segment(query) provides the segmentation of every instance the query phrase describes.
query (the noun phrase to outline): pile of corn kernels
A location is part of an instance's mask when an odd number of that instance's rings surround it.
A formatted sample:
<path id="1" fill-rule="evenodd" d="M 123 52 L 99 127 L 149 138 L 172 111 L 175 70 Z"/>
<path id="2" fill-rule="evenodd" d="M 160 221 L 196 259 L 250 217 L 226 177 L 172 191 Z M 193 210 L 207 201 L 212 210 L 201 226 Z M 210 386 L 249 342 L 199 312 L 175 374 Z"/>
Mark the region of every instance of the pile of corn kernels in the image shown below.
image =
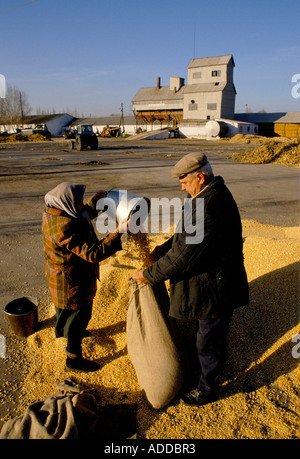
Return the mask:
<path id="1" fill-rule="evenodd" d="M 22 386 L 22 395 L 19 401 L 19 413 L 23 412 L 29 404 L 45 398 L 56 391 L 56 382 L 69 378 L 96 392 L 99 405 L 130 403 L 135 403 L 138 428 L 137 438 L 148 439 L 289 439 L 297 437 L 298 424 L 297 359 L 293 353 L 293 337 L 300 333 L 298 325 L 298 281 L 299 235 L 298 228 L 284 228 L 262 225 L 253 221 L 243 221 L 245 263 L 250 287 L 250 305 L 235 310 L 228 337 L 229 351 L 225 374 L 222 381 L 222 395 L 219 401 L 200 407 L 189 407 L 182 404 L 178 398 L 162 410 L 155 410 L 150 407 L 140 388 L 126 348 L 126 321 L 130 289 L 128 278 L 142 266 L 143 250 L 140 244 L 129 239 L 124 244 L 124 249 L 100 265 L 100 280 L 94 304 L 93 315 L 88 327 L 93 337 L 83 339 L 83 356 L 101 363 L 101 369 L 94 373 L 74 373 L 65 371 L 65 338 L 55 339 L 53 324 L 37 332 L 28 338 L 24 363 L 28 366 Z M 146 252 L 165 241 L 169 235 L 151 235 L 148 240 L 142 238 Z M 193 343 L 194 325 L 178 324 L 189 343 Z M 54 316 L 54 308 L 50 307 L 48 318 Z"/>

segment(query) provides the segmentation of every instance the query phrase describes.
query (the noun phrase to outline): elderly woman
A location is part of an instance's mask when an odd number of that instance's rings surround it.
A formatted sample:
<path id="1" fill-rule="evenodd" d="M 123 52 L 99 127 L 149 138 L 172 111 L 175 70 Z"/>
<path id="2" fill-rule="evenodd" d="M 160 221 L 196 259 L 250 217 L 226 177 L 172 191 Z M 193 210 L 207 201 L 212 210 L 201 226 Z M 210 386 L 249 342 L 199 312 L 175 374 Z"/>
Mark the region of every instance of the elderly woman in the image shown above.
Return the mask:
<path id="1" fill-rule="evenodd" d="M 86 186 L 63 182 L 45 195 L 46 206 L 44 210 L 42 226 L 44 253 L 46 260 L 46 277 L 50 292 L 56 311 L 56 319 L 55 336 L 67 338 L 66 357 L 66 366 L 67 370 L 84 371 L 94 371 L 100 368 L 96 362 L 90 361 L 82 357 L 82 339 L 89 334 L 86 329 L 92 313 L 92 304 L 96 291 L 99 272 L 99 262 L 107 258 L 122 249 L 121 238 L 122 233 L 119 226 L 114 233 L 108 235 L 105 239 L 99 241 L 94 231 L 91 220 L 97 216 L 96 205 L 98 199 L 106 196 L 106 191 L 98 191 L 84 206 L 83 199 Z"/>

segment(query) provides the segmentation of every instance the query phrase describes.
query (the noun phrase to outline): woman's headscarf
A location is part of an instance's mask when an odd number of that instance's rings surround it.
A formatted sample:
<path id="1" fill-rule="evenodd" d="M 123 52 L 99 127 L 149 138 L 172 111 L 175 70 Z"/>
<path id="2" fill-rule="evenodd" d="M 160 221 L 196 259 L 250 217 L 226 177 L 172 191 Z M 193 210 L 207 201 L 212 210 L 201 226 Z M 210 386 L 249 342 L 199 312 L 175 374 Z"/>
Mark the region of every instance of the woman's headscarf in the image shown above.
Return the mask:
<path id="1" fill-rule="evenodd" d="M 79 204 L 82 202 L 85 191 L 86 186 L 82 185 L 74 184 L 70 182 L 63 182 L 50 191 L 45 195 L 45 203 L 49 206 L 61 210 L 65 212 L 73 218 L 77 218 L 81 217 L 80 213 L 78 209 Z"/>

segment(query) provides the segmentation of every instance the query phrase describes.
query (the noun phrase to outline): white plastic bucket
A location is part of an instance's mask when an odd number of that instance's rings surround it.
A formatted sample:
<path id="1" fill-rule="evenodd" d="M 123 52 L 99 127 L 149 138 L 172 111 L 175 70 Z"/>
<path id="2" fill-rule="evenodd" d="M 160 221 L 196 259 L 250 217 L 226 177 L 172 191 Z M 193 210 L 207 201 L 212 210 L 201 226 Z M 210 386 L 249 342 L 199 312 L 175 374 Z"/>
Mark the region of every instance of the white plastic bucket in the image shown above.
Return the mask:
<path id="1" fill-rule="evenodd" d="M 150 199 L 136 195 L 125 190 L 113 189 L 107 193 L 107 197 L 113 200 L 116 206 L 110 206 L 106 212 L 106 213 L 110 214 L 110 217 L 115 218 L 117 223 L 119 223 L 129 218 L 135 212 L 139 211 L 140 223 L 142 225 L 148 216 L 150 208 Z M 115 212 L 112 216 L 112 211 Z"/>

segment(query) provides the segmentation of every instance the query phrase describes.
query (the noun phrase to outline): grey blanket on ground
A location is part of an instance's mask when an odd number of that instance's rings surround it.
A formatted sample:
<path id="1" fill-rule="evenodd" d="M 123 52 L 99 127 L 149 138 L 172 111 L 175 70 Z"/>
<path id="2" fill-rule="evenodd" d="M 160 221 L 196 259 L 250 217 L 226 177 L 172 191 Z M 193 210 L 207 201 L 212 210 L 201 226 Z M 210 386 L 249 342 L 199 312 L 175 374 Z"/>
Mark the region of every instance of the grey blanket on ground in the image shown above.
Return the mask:
<path id="1" fill-rule="evenodd" d="M 178 393 L 183 386 L 185 370 L 183 362 L 183 354 L 176 322 L 169 314 L 169 296 L 164 284 L 151 285 L 142 284 L 130 278 L 131 290 L 126 325 L 128 353 L 135 370 L 139 384 L 146 396 L 148 401 L 154 409 L 160 409 L 167 405 Z"/>
<path id="2" fill-rule="evenodd" d="M 83 392 L 77 384 L 70 380 L 65 380 L 56 384 L 58 391 L 41 402 L 34 403 L 27 408 L 23 415 L 14 419 L 7 421 L 2 428 L 0 435 L 0 439 L 74 439 L 81 438 L 83 434 L 87 432 L 96 419 L 97 415 L 97 406 L 95 397 L 91 394 Z"/>

